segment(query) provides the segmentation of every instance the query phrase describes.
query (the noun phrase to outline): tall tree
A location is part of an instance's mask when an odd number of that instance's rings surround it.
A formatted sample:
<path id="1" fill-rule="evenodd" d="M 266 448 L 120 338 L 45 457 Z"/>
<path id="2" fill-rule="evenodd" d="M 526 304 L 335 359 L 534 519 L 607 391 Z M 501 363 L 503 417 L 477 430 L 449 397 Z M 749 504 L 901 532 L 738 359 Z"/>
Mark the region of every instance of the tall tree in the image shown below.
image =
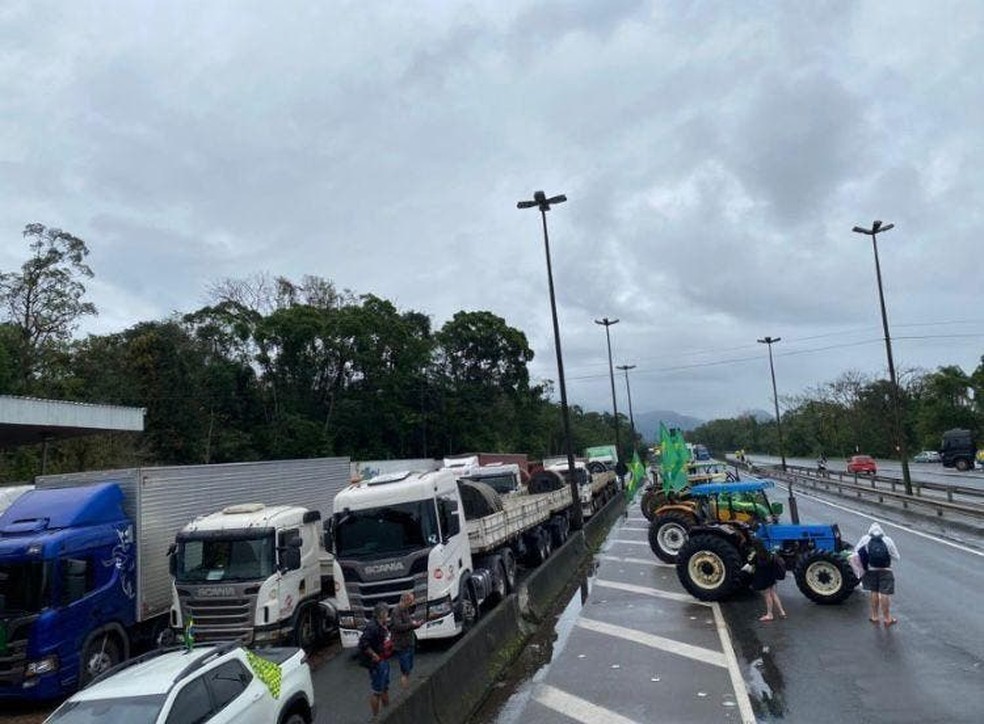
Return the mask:
<path id="1" fill-rule="evenodd" d="M 43 379 L 46 365 L 57 346 L 67 342 L 83 316 L 97 314 L 96 306 L 83 300 L 86 290 L 82 280 L 94 276 L 85 259 L 89 253 L 86 242 L 70 233 L 38 223 L 26 225 L 22 236 L 27 240 L 31 255 L 18 272 L 0 272 L 0 299 L 7 321 L 19 327 L 20 337 L 17 352 L 20 371 L 21 393 L 39 393 L 39 383 Z"/>

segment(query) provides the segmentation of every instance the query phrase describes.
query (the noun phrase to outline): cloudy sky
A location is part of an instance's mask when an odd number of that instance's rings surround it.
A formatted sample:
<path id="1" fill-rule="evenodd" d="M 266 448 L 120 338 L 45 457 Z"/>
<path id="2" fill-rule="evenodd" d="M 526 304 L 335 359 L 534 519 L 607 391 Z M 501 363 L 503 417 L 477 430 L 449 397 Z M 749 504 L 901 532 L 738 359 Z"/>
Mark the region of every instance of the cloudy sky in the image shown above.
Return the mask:
<path id="1" fill-rule="evenodd" d="M 540 189 L 569 198 L 547 215 L 570 403 L 590 409 L 611 408 L 603 317 L 621 320 L 611 328 L 614 364 L 636 364 L 630 378 L 635 412 L 668 409 L 707 418 L 772 407 L 767 352 L 756 338 L 782 336 L 774 351 L 780 395 L 795 395 L 850 370 L 886 375 L 871 241 L 850 230 L 878 219 L 896 224 L 878 242 L 898 368 L 975 367 L 984 351 L 984 266 L 981 253 L 984 200 L 984 4 L 977 2 L 649 2 L 641 0 L 470 2 L 20 2 L 4 0 L 0 13 L 0 269 L 17 268 L 27 253 L 19 233 L 29 221 L 63 228 L 87 240 L 94 277 L 88 289 L 101 314 L 81 331 L 105 333 L 203 306 L 210 283 L 233 276 L 318 274 L 358 294 L 372 293 L 431 316 L 436 329 L 458 310 L 490 310 L 526 333 L 536 354 L 533 376 L 556 380 L 542 231 L 536 210 L 518 211 L 515 204 Z M 620 410 L 626 410 L 624 377 L 616 379 Z"/>

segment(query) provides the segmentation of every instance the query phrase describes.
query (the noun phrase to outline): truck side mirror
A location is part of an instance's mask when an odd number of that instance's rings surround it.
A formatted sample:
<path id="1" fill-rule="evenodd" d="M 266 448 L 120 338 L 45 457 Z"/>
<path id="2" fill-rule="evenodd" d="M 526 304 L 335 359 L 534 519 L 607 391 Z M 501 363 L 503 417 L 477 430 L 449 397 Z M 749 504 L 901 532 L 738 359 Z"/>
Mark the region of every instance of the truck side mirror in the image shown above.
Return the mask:
<path id="1" fill-rule="evenodd" d="M 176 543 L 171 543 L 166 554 L 168 558 L 168 569 L 172 578 L 176 577 L 177 569 L 177 562 L 176 555 L 177 548 Z"/>
<path id="2" fill-rule="evenodd" d="M 287 571 L 298 570 L 301 568 L 301 542 L 298 537 L 289 541 L 287 545 L 280 549 L 281 570 L 285 572 Z"/>

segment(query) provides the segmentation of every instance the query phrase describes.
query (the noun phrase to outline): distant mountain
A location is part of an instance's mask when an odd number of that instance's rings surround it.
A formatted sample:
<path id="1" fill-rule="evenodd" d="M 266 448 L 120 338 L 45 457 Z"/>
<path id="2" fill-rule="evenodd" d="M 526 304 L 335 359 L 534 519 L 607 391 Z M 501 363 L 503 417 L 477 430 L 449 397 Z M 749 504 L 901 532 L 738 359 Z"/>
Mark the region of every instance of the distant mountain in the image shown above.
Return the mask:
<path id="1" fill-rule="evenodd" d="M 691 431 L 705 422 L 701 419 L 666 410 L 658 410 L 644 413 L 638 413 L 634 414 L 636 430 L 642 436 L 644 440 L 652 442 L 658 440 L 659 432 L 659 425 L 661 420 L 667 427 L 676 427 L 686 431 Z"/>

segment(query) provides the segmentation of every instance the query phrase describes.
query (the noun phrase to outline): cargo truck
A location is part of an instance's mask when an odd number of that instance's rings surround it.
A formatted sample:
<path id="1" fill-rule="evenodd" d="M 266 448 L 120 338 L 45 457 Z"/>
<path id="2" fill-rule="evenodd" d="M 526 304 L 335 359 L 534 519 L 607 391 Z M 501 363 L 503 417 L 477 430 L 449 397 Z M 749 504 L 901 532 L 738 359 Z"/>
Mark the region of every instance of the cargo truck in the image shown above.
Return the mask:
<path id="1" fill-rule="evenodd" d="M 334 573 L 339 629 L 343 647 L 354 647 L 376 603 L 395 604 L 403 592 L 414 592 L 424 623 L 416 632 L 419 639 L 452 638 L 479 617 L 482 606 L 496 603 L 515 587 L 517 561 L 524 560 L 533 566 L 545 560 L 553 549 L 567 538 L 574 501 L 570 487 L 557 478 L 557 488 L 537 493 L 500 495 L 487 485 L 465 479 L 457 469 L 447 468 L 431 472 L 388 474 L 351 485 L 336 496 L 329 532 L 335 556 Z"/>
<path id="2" fill-rule="evenodd" d="M 172 595 L 167 552 L 179 530 L 202 511 L 243 501 L 276 502 L 286 499 L 327 513 L 331 498 L 330 480 L 348 480 L 347 458 L 195 466 L 151 467 L 37 477 L 35 490 L 21 495 L 0 517 L 0 698 L 47 699 L 69 693 L 156 640 L 167 631 Z"/>
<path id="3" fill-rule="evenodd" d="M 589 518 L 597 512 L 613 497 L 618 493 L 618 480 L 615 472 L 607 464 L 597 460 L 587 462 L 575 460 L 575 477 L 577 482 L 583 519 Z M 534 480 L 545 474 L 550 474 L 558 476 L 565 482 L 568 478 L 568 465 L 566 461 L 552 463 L 542 472 L 534 474 Z"/>

